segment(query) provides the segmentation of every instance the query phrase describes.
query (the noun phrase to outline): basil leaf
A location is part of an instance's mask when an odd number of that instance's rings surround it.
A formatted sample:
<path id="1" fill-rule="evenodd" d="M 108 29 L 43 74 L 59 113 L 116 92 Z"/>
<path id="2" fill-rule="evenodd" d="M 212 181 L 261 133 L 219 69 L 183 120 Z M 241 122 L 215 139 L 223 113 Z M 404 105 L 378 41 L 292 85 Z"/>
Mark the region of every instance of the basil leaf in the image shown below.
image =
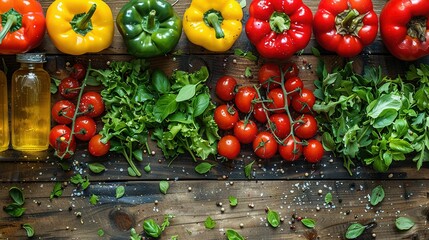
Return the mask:
<path id="1" fill-rule="evenodd" d="M 50 199 L 53 199 L 55 197 L 61 197 L 63 192 L 62 183 L 58 182 L 56 182 L 52 190 L 50 195 Z"/>
<path id="2" fill-rule="evenodd" d="M 130 240 L 140 240 L 143 238 L 136 232 L 135 228 L 131 228 L 130 231 Z"/>
<path id="3" fill-rule="evenodd" d="M 169 115 L 175 112 L 177 109 L 176 95 L 174 94 L 168 94 L 161 96 L 156 102 L 154 107 L 153 108 L 153 114 L 155 118 L 156 121 L 160 123 L 161 122 Z"/>
<path id="4" fill-rule="evenodd" d="M 245 238 L 239 234 L 239 233 L 232 229 L 227 229 L 226 231 L 226 235 L 228 240 L 245 240 Z"/>
<path id="5" fill-rule="evenodd" d="M 327 151 L 334 151 L 336 149 L 336 145 L 334 140 L 329 132 L 324 132 L 322 135 L 322 143 L 324 147 Z"/>
<path id="6" fill-rule="evenodd" d="M 19 217 L 23 215 L 26 209 L 27 208 L 23 208 L 20 204 L 14 203 L 12 203 L 3 208 L 3 210 L 8 214 L 13 217 Z"/>
<path id="7" fill-rule="evenodd" d="M 278 213 L 277 212 L 270 209 L 268 209 L 267 216 L 267 220 L 271 226 L 275 228 L 279 226 L 280 224 L 280 217 Z"/>
<path id="8" fill-rule="evenodd" d="M 124 186 L 119 186 L 116 188 L 116 192 L 115 196 L 117 199 L 123 197 L 125 193 L 125 189 Z"/>
<path id="9" fill-rule="evenodd" d="M 395 224 L 397 228 L 397 229 L 402 230 L 407 230 L 411 229 L 414 225 L 415 223 L 410 219 L 406 217 L 399 217 L 395 220 Z"/>
<path id="10" fill-rule="evenodd" d="M 245 177 L 249 179 L 253 178 L 252 177 L 251 172 L 252 172 L 252 168 L 255 161 L 255 160 L 245 166 L 244 169 Z"/>
<path id="11" fill-rule="evenodd" d="M 100 163 L 91 163 L 89 164 L 88 165 L 90 170 L 94 173 L 99 173 L 105 171 L 106 169 L 104 165 Z"/>
<path id="12" fill-rule="evenodd" d="M 151 77 L 152 81 L 152 83 L 158 93 L 164 94 L 169 92 L 170 90 L 170 83 L 167 76 L 166 75 L 163 71 L 159 69 L 155 69 L 152 73 Z"/>
<path id="13" fill-rule="evenodd" d="M 208 106 L 209 106 L 210 100 L 210 96 L 207 94 L 200 94 L 194 98 L 192 102 L 193 110 L 194 110 L 193 115 L 193 117 L 195 117 L 199 116 L 204 113 Z"/>
<path id="14" fill-rule="evenodd" d="M 30 224 L 26 223 L 22 225 L 22 228 L 26 230 L 27 237 L 31 238 L 32 237 L 34 236 L 35 232 L 33 228 Z"/>
<path id="15" fill-rule="evenodd" d="M 375 206 L 383 200 L 385 196 L 385 193 L 383 187 L 380 185 L 373 189 L 370 197 L 370 201 L 371 205 Z"/>
<path id="16" fill-rule="evenodd" d="M 152 219 L 147 219 L 149 220 L 145 220 L 143 224 L 143 228 L 145 232 L 147 235 L 152 237 L 157 238 L 161 235 L 162 231 L 160 226 Z"/>
<path id="17" fill-rule="evenodd" d="M 9 190 L 9 195 L 15 203 L 19 205 L 23 205 L 25 201 L 23 194 L 23 193 L 19 188 L 15 187 L 11 187 Z"/>
<path id="18" fill-rule="evenodd" d="M 393 138 L 389 140 L 389 146 L 392 150 L 400 152 L 406 154 L 413 152 L 414 150 L 413 146 L 408 142 L 406 140 L 395 138 Z"/>
<path id="19" fill-rule="evenodd" d="M 402 107 L 402 103 L 401 98 L 398 94 L 394 94 L 392 93 L 390 94 L 385 94 L 383 95 L 379 98 L 371 102 L 366 108 L 368 116 L 375 119 L 379 117 L 383 112 L 393 110 L 397 112 Z"/>
<path id="20" fill-rule="evenodd" d="M 301 221 L 305 227 L 306 226 L 308 228 L 314 228 L 315 226 L 315 220 L 307 218 L 302 219 Z"/>
<path id="21" fill-rule="evenodd" d="M 363 233 L 366 228 L 365 226 L 359 223 L 352 223 L 348 228 L 345 235 L 346 239 L 354 239 L 358 237 Z"/>
<path id="22" fill-rule="evenodd" d="M 178 94 L 175 99 L 177 103 L 178 102 L 182 102 L 190 99 L 195 96 L 196 90 L 196 84 L 190 84 L 192 85 L 187 85 L 181 88 Z"/>
<path id="23" fill-rule="evenodd" d="M 99 197 L 97 195 L 93 194 L 90 196 L 90 200 L 89 200 L 92 205 L 96 205 L 99 201 Z"/>
<path id="24" fill-rule="evenodd" d="M 150 163 L 149 163 L 144 167 L 144 171 L 147 173 L 150 173 L 151 171 Z"/>
<path id="25" fill-rule="evenodd" d="M 213 229 L 216 225 L 216 223 L 209 215 L 204 222 L 205 228 L 209 229 Z"/>
<path id="26" fill-rule="evenodd" d="M 104 234 L 105 234 L 103 229 L 99 229 L 97 232 L 97 235 L 100 237 L 104 236 Z"/>
<path id="27" fill-rule="evenodd" d="M 233 196 L 229 196 L 229 200 L 230 206 L 234 207 L 237 206 L 238 202 L 238 199 L 237 198 Z"/>
<path id="28" fill-rule="evenodd" d="M 200 174 L 204 174 L 210 171 L 213 166 L 216 166 L 214 165 L 213 165 L 207 162 L 203 162 L 199 164 L 195 167 L 195 171 Z"/>
<path id="29" fill-rule="evenodd" d="M 332 194 L 331 193 L 327 193 L 325 196 L 325 203 L 328 204 L 332 203 Z"/>
<path id="30" fill-rule="evenodd" d="M 246 78 L 250 78 L 254 75 L 253 74 L 250 67 L 246 67 L 245 70 L 244 75 Z"/>
<path id="31" fill-rule="evenodd" d="M 161 193 L 166 194 L 167 194 L 168 188 L 169 190 L 169 185 L 168 181 L 160 181 L 159 186 L 159 190 L 160 188 Z"/>

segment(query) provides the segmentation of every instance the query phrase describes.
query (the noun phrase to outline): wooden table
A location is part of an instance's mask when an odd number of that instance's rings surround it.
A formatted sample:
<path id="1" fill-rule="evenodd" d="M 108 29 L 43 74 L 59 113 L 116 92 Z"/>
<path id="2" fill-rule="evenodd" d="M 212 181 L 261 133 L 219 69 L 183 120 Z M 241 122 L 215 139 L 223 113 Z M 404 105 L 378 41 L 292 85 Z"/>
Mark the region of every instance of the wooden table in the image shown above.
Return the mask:
<path id="1" fill-rule="evenodd" d="M 25 222 L 32 225 L 37 239 L 129 239 L 131 227 L 143 234 L 142 221 L 151 218 L 160 224 L 167 213 L 175 216 L 160 238 L 168 239 L 176 235 L 181 239 L 226 239 L 225 233 L 226 229 L 234 229 L 247 239 L 343 239 L 348 226 L 356 221 L 369 227 L 359 239 L 429 239 L 429 170 L 426 163 L 419 172 L 412 162 L 396 164 L 386 173 L 381 174 L 359 164 L 351 177 L 342 166 L 342 161 L 327 153 L 320 164 L 312 165 L 301 160 L 293 164 L 282 162 L 279 156 L 267 161 L 259 161 L 251 152 L 249 148 L 245 148 L 242 156 L 232 162 L 221 162 L 212 157 L 208 161 L 217 165 L 206 175 L 197 174 L 194 169 L 197 164 L 188 156 L 180 157 L 170 164 L 152 142 L 155 155 L 147 154 L 138 166 L 141 170 L 149 163 L 153 171 L 138 178 L 127 176 L 127 162 L 120 155 L 112 154 L 98 158 L 89 156 L 84 144 L 78 146 L 78 151 L 73 159 L 68 161 L 73 170 L 65 171 L 59 166 L 59 160 L 52 156 L 52 151 L 34 154 L 26 154 L 9 150 L 0 154 L 0 205 L 5 206 L 11 202 L 8 192 L 11 187 L 21 188 L 24 194 L 26 211 L 22 217 L 14 218 L 0 210 L 0 239 L 26 239 L 26 233 L 22 227 Z M 151 66 L 163 68 L 168 74 L 175 69 L 191 71 L 202 65 L 208 66 L 211 74 L 208 85 L 213 86 L 218 77 L 227 74 L 234 76 L 243 84 L 250 84 L 256 81 L 243 78 L 244 69 L 249 66 L 254 74 L 266 59 L 260 59 L 257 63 L 234 55 L 233 49 L 255 52 L 243 31 L 241 37 L 229 52 L 222 54 L 215 54 L 189 43 L 184 33 L 177 47 L 183 54 L 149 59 Z M 107 68 L 106 61 L 127 60 L 131 58 L 127 53 L 120 34 L 116 30 L 112 46 L 101 53 L 78 56 L 65 55 L 57 51 L 47 36 L 38 50 L 48 53 L 48 61 L 45 67 L 53 76 L 68 63 L 81 62 L 85 64 L 90 60 L 96 68 Z M 365 65 L 381 66 L 385 74 L 392 75 L 402 74 L 409 64 L 398 60 L 387 53 L 379 37 L 372 45 L 366 48 L 362 54 L 352 59 L 358 72 Z M 313 88 L 312 81 L 316 78 L 315 69 L 318 59 L 311 54 L 311 47 L 317 45 L 313 39 L 302 55 L 297 55 L 290 59 L 300 66 L 300 76 L 308 87 Z M 369 202 L 370 191 L 379 184 L 385 188 L 386 196 L 382 203 L 374 207 Z M 416 225 L 409 231 L 397 231 L 394 222 L 398 216 L 410 217 Z M 70 183 L 70 178 L 78 173 L 90 179 L 90 185 L 85 191 Z M 266 217 L 268 208 L 278 212 L 283 220 L 278 228 L 269 227 Z M 322 51 L 324 60 L 332 66 L 340 66 L 347 60 Z M 97 175 L 88 170 L 88 163 L 102 162 L 108 169 Z M 115 16 L 127 0 L 107 0 Z M 256 159 L 253 169 L 254 179 L 248 180 L 244 175 L 244 166 Z M 64 191 L 61 197 L 50 199 L 51 191 L 56 183 L 62 184 Z M 191 0 L 185 0 L 177 3 L 174 7 L 182 17 Z M 298 218 L 310 218 L 316 221 L 316 228 L 306 228 Z M 166 195 L 159 191 L 160 180 L 166 180 L 171 185 Z M 10 72 L 18 67 L 13 56 L 5 56 Z M 214 229 L 205 229 L 204 222 L 209 215 L 217 223 Z M 117 200 L 115 193 L 117 186 L 125 186 L 125 195 Z M 319 1 L 305 0 L 306 4 L 315 12 Z M 234 207 L 229 206 L 229 195 L 238 198 L 238 205 Z M 385 1 L 374 0 L 375 9 L 379 13 Z M 332 204 L 325 204 L 326 193 L 332 193 Z M 92 195 L 99 196 L 99 202 L 93 205 L 89 202 Z M 45 10 L 52 1 L 41 0 Z M 246 20 L 248 16 L 248 5 L 244 10 Z M 105 233 L 101 238 L 97 233 L 100 229 Z M 426 57 L 422 62 L 428 62 Z"/>

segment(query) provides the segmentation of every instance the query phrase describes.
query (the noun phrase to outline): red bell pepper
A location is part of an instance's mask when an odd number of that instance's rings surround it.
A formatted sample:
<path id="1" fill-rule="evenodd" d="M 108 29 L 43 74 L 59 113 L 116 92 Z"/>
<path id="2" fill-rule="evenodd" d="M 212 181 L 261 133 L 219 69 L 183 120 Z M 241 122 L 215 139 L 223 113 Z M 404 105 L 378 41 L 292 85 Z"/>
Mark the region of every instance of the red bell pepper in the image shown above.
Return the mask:
<path id="1" fill-rule="evenodd" d="M 249 7 L 249 17 L 245 27 L 245 31 L 250 42 L 254 45 L 261 56 L 267 58 L 274 58 L 279 59 L 292 57 L 290 56 L 306 47 L 311 37 L 313 16 L 311 10 L 300 0 L 253 0 Z"/>
<path id="2" fill-rule="evenodd" d="M 321 0 L 314 18 L 313 30 L 315 38 L 319 45 L 325 49 L 334 52 L 343 57 L 353 57 L 359 54 L 364 47 L 372 43 L 376 38 L 378 31 L 378 18 L 373 9 L 373 5 L 371 0 Z"/>
<path id="3" fill-rule="evenodd" d="M 44 13 L 41 4 L 35 0 L 0 0 L 0 16 L 1 20 L 0 29 L 0 54 L 14 54 L 26 52 L 38 46 L 42 41 L 46 30 Z"/>
<path id="4" fill-rule="evenodd" d="M 412 61 L 425 56 L 429 55 L 429 0 L 389 0 L 381 11 L 380 18 L 380 28 L 381 36 L 386 47 L 396 58 L 407 61 Z"/>

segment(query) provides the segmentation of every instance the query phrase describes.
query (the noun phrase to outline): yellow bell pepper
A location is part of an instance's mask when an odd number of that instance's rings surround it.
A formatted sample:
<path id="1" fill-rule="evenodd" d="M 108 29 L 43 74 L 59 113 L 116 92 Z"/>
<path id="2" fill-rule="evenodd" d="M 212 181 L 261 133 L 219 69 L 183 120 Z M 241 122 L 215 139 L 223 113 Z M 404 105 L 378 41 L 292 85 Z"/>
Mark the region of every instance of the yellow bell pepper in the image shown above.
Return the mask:
<path id="1" fill-rule="evenodd" d="M 81 55 L 90 52 L 90 53 L 99 52 L 109 47 L 113 41 L 114 29 L 114 21 L 112 12 L 109 6 L 103 0 L 55 0 L 48 8 L 46 14 L 46 27 L 51 40 L 58 50 L 64 53 L 74 55 Z"/>
<path id="2" fill-rule="evenodd" d="M 235 0 L 218 0 L 214 1 L 202 0 L 193 0 L 191 4 L 184 14 L 183 21 L 183 29 L 189 41 L 195 44 L 203 47 L 208 50 L 216 52 L 224 52 L 231 48 L 242 32 L 242 25 L 241 21 L 243 17 L 243 12 L 239 3 Z"/>

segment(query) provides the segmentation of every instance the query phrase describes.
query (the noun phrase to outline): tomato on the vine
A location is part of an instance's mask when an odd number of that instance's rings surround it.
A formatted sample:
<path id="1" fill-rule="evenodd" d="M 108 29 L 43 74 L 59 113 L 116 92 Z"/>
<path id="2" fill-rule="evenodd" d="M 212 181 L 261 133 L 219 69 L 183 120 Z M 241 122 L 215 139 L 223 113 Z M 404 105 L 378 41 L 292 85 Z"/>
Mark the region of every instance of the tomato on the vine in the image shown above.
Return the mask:
<path id="1" fill-rule="evenodd" d="M 283 91 L 281 88 L 274 88 L 276 89 L 272 89 L 268 92 L 267 97 L 268 100 L 273 101 L 267 104 L 267 106 L 268 108 L 276 113 L 280 113 L 285 112 L 285 107 L 286 107 L 290 105 L 290 98 L 286 96 L 286 99 Z"/>
<path id="2" fill-rule="evenodd" d="M 295 122 L 293 126 L 295 135 L 302 139 L 308 139 L 312 138 L 317 134 L 318 126 L 317 121 L 312 115 L 306 114 L 302 114 L 296 118 L 294 122 Z"/>
<path id="3" fill-rule="evenodd" d="M 74 63 L 71 69 L 70 76 L 70 77 L 74 78 L 78 80 L 83 80 L 85 78 L 86 72 L 86 68 L 82 65 L 84 64 L 79 63 Z"/>
<path id="4" fill-rule="evenodd" d="M 104 111 L 105 108 L 104 103 L 102 97 L 99 93 L 91 91 L 87 92 L 82 95 L 80 103 L 79 108 L 80 113 L 93 118 L 100 116 Z"/>
<path id="5" fill-rule="evenodd" d="M 304 89 L 304 84 L 302 80 L 298 77 L 290 77 L 292 78 L 288 78 L 285 82 L 285 89 L 289 96 L 294 96 L 298 95 L 301 90 Z"/>
<path id="6" fill-rule="evenodd" d="M 283 142 L 283 144 L 279 144 L 279 153 L 284 160 L 289 161 L 294 161 L 298 159 L 299 159 L 302 154 L 303 149 L 301 141 L 298 137 L 293 137 L 295 136 L 289 135 Z"/>
<path id="7" fill-rule="evenodd" d="M 221 100 L 226 101 L 230 101 L 234 99 L 235 95 L 235 89 L 237 85 L 237 83 L 236 79 L 231 76 L 222 76 L 217 80 L 215 88 L 215 92 L 216 94 Z"/>
<path id="8" fill-rule="evenodd" d="M 235 96 L 234 101 L 235 99 L 235 105 L 240 112 L 244 113 L 248 113 L 252 110 L 253 106 L 251 105 L 253 105 L 252 101 L 258 97 L 258 96 L 257 92 L 255 88 L 251 86 L 243 86 L 238 89 L 238 91 Z"/>
<path id="9" fill-rule="evenodd" d="M 97 131 L 96 126 L 96 122 L 91 118 L 87 116 L 79 116 L 75 121 L 74 126 L 75 126 L 74 130 L 75 134 L 74 134 L 77 139 L 84 141 L 88 141 L 95 135 Z"/>
<path id="10" fill-rule="evenodd" d="M 241 146 L 239 141 L 235 136 L 231 135 L 227 135 L 223 137 L 218 141 L 217 149 L 219 155 L 231 160 L 235 159 L 239 154 L 241 149 Z"/>
<path id="11" fill-rule="evenodd" d="M 307 162 L 313 163 L 317 163 L 322 159 L 324 154 L 324 150 L 323 146 L 320 141 L 319 141 L 315 139 L 311 139 L 307 141 L 307 145 L 303 147 L 303 155 Z"/>
<path id="12" fill-rule="evenodd" d="M 57 125 L 52 128 L 49 135 L 49 142 L 51 147 L 55 150 L 55 154 L 60 157 L 63 158 L 68 158 L 72 156 L 76 148 L 76 143 L 74 137 L 71 133 L 71 129 L 67 126 L 62 124 L 61 125 Z M 68 152 L 66 152 L 67 148 L 68 145 Z"/>
<path id="13" fill-rule="evenodd" d="M 256 136 L 258 132 L 258 128 L 254 121 L 250 120 L 239 120 L 235 125 L 233 130 L 234 134 L 234 135 L 240 142 L 241 143 L 245 144 L 252 143 Z"/>
<path id="14" fill-rule="evenodd" d="M 102 135 L 100 134 L 95 134 L 90 140 L 88 144 L 88 150 L 91 155 L 99 157 L 100 156 L 102 156 L 108 153 L 110 149 L 110 141 L 108 141 L 105 143 L 101 141 L 102 139 Z"/>
<path id="15" fill-rule="evenodd" d="M 291 125 L 290 120 L 288 115 L 284 113 L 276 113 L 270 116 L 270 121 L 271 123 L 269 127 L 274 134 L 279 138 L 281 139 L 285 138 L 290 134 L 291 130 Z"/>
<path id="16" fill-rule="evenodd" d="M 67 100 L 60 100 L 54 104 L 51 110 L 51 115 L 53 120 L 58 123 L 61 124 L 68 124 L 72 123 L 72 120 L 74 116 L 76 108 L 74 103 L 71 102 Z"/>
<path id="17" fill-rule="evenodd" d="M 292 97 L 292 101 L 291 105 L 294 110 L 300 113 L 309 113 L 311 112 L 316 100 L 315 97 L 314 93 L 310 90 L 306 88 L 303 88 L 299 94 Z"/>
<path id="18" fill-rule="evenodd" d="M 257 135 L 252 144 L 253 150 L 258 157 L 265 159 L 272 158 L 277 153 L 278 145 L 275 138 L 271 133 L 266 131 L 262 131 Z"/>
<path id="19" fill-rule="evenodd" d="M 253 116 L 258 122 L 262 123 L 266 123 L 268 119 L 267 116 L 269 116 L 269 112 L 266 110 L 264 108 L 262 104 L 263 103 L 256 103 L 254 106 L 253 112 Z"/>
<path id="20" fill-rule="evenodd" d="M 232 129 L 239 119 L 239 115 L 237 111 L 233 106 L 229 106 L 225 104 L 217 107 L 216 108 L 214 112 L 214 121 L 215 121 L 219 128 L 219 129 L 226 130 Z"/>
<path id="21" fill-rule="evenodd" d="M 261 85 L 265 88 L 269 88 L 271 89 L 279 87 L 281 82 L 281 77 L 280 69 L 278 65 L 274 63 L 264 63 L 260 68 L 258 72 L 258 80 Z"/>
<path id="22" fill-rule="evenodd" d="M 293 77 L 297 77 L 299 74 L 299 69 L 295 62 L 289 62 L 285 64 L 282 69 L 283 69 L 284 74 L 284 78 L 285 80 L 289 79 Z"/>
<path id="23" fill-rule="evenodd" d="M 58 86 L 58 90 L 61 96 L 67 99 L 72 99 L 78 96 L 79 94 L 81 85 L 77 79 L 71 77 L 67 77 L 63 79 L 62 79 L 59 85 Z"/>

